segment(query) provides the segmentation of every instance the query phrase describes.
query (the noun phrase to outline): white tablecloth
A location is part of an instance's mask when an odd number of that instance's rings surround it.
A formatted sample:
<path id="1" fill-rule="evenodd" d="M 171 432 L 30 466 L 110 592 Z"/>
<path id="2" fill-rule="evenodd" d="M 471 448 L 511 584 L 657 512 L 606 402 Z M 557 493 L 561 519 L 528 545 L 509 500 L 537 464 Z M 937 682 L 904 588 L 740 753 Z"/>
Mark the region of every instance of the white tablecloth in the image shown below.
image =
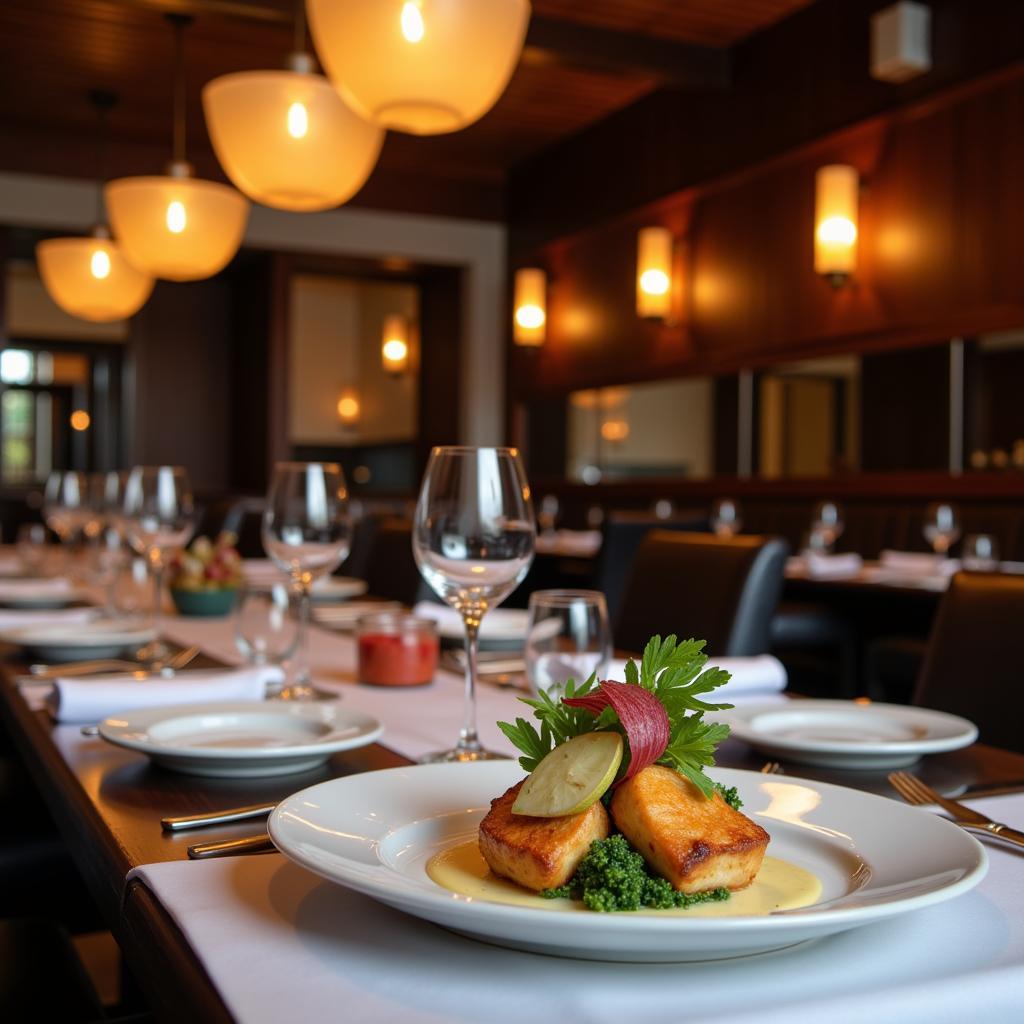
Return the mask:
<path id="1" fill-rule="evenodd" d="M 460 937 L 319 879 L 276 855 L 150 865 L 131 873 L 147 884 L 180 927 L 240 1024 L 332 1023 L 340 1020 L 432 1024 L 443 1021 L 485 1021 L 491 1024 L 557 1021 L 574 1022 L 685 1021 L 689 1024 L 843 1024 L 885 1022 L 928 1024 L 968 1020 L 1002 1024 L 1020 1020 L 1024 985 L 1024 856 L 991 843 L 991 872 L 976 890 L 948 903 L 782 952 L 713 963 L 677 965 L 608 964 L 547 957 L 501 949 Z M 1024 795 L 974 801 L 974 806 L 1018 824 L 1024 822 Z"/>

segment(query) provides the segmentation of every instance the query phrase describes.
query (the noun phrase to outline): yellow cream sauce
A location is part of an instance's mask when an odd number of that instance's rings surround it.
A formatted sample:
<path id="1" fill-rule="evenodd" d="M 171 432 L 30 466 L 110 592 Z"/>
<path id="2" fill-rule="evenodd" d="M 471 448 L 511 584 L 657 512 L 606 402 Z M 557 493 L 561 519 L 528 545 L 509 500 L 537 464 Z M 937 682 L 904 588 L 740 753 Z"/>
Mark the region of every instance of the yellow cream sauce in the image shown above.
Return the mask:
<path id="1" fill-rule="evenodd" d="M 646 910 L 637 912 L 643 914 L 702 917 L 763 916 L 779 910 L 799 908 L 815 903 L 821 895 L 821 883 L 815 875 L 789 862 L 766 856 L 756 879 L 746 889 L 732 894 L 727 901 L 698 904 L 688 909 Z M 480 853 L 476 841 L 472 840 L 437 853 L 427 864 L 427 873 L 437 884 L 457 894 L 479 900 L 547 910 L 587 911 L 582 902 L 565 899 L 546 899 L 510 881 L 493 874 Z"/>

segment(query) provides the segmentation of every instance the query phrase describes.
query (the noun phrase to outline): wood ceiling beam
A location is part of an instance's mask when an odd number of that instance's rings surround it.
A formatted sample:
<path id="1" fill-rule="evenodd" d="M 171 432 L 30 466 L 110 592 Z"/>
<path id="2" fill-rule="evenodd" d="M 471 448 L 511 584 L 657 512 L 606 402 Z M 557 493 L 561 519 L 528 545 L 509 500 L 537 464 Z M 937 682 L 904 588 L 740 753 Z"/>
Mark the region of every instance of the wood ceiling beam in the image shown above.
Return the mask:
<path id="1" fill-rule="evenodd" d="M 727 90 L 732 83 L 729 50 L 688 44 L 649 35 L 595 27 L 564 20 L 533 15 L 531 19 L 522 58 L 523 63 L 589 69 L 609 74 L 654 78 L 663 86 L 706 91 Z M 284 6 L 240 0 L 124 0 L 135 6 L 159 12 L 238 19 L 290 27 L 294 20 L 293 12 Z"/>
<path id="2" fill-rule="evenodd" d="M 595 27 L 568 21 L 534 15 L 531 19 L 522 58 L 524 62 L 586 68 L 607 73 L 656 78 L 662 86 L 705 91 L 725 91 L 731 86 L 731 66 L 729 50 L 688 44 L 649 35 Z"/>

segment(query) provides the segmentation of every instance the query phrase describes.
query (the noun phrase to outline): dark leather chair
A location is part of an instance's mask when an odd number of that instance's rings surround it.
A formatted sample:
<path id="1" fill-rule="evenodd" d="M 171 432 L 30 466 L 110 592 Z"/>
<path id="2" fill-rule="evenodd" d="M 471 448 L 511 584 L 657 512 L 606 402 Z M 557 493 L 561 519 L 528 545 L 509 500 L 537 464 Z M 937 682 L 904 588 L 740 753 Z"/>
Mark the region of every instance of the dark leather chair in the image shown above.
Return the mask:
<path id="1" fill-rule="evenodd" d="M 421 575 L 414 559 L 411 542 L 412 526 L 406 519 L 384 518 L 376 524 L 366 564 L 365 578 L 370 595 L 411 605 L 433 595 Z"/>
<path id="2" fill-rule="evenodd" d="M 610 618 L 614 622 L 618 614 L 622 598 L 638 548 L 646 536 L 653 530 L 704 533 L 708 528 L 707 516 L 698 514 L 663 520 L 646 513 L 614 511 L 605 516 L 602 526 L 602 544 L 595 573 L 594 587 L 605 594 Z"/>
<path id="3" fill-rule="evenodd" d="M 782 539 L 753 536 L 719 538 L 712 535 L 655 530 L 641 541 L 625 591 L 614 634 L 617 647 L 640 652 L 651 635 L 676 633 L 680 638 L 706 639 L 706 652 L 716 656 L 748 656 L 769 652 L 771 641 L 771 621 L 781 593 L 788 546 Z"/>
<path id="4" fill-rule="evenodd" d="M 928 649 L 914 695 L 914 704 L 958 714 L 978 724 L 981 742 L 1024 753 L 1024 577 L 1001 574 L 957 573 L 940 604 L 929 640 Z"/>
<path id="5" fill-rule="evenodd" d="M 857 695 L 857 640 L 854 626 L 844 614 L 814 602 L 781 601 L 771 623 L 771 649 L 786 665 L 792 688 L 802 693 L 833 697 L 853 697 Z M 823 652 L 828 660 L 823 667 L 817 665 Z M 810 672 L 801 666 L 801 661 L 809 663 L 815 667 Z"/>

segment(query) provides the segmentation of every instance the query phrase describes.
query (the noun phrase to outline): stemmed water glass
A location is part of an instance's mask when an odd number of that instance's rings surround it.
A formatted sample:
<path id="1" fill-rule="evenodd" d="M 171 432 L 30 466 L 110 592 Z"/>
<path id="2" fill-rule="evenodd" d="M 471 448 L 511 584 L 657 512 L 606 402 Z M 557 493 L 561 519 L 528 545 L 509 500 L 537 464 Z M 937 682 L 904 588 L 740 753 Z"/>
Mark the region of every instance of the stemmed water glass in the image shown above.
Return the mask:
<path id="1" fill-rule="evenodd" d="M 85 475 L 76 471 L 54 471 L 49 476 L 45 485 L 42 510 L 44 520 L 60 541 L 66 563 L 70 558 L 72 545 L 87 514 L 88 490 Z"/>
<path id="2" fill-rule="evenodd" d="M 717 499 L 712 506 L 709 521 L 713 533 L 719 537 L 730 538 L 740 533 L 742 526 L 742 515 L 739 503 L 732 499 Z"/>
<path id="3" fill-rule="evenodd" d="M 125 474 L 115 471 L 91 473 L 88 482 L 87 513 L 83 521 L 85 572 L 90 583 L 104 590 L 106 597 L 105 615 L 115 618 L 118 613 L 116 603 L 116 590 L 118 579 L 128 560 L 124 545 L 123 529 Z"/>
<path id="4" fill-rule="evenodd" d="M 925 521 L 923 530 L 925 538 L 932 547 L 937 556 L 948 556 L 949 550 L 959 537 L 961 532 L 957 512 L 954 506 L 946 503 L 935 503 L 928 506 L 925 513 Z"/>
<path id="5" fill-rule="evenodd" d="M 192 489 L 184 468 L 172 466 L 137 466 L 129 473 L 124 490 L 124 512 L 122 524 L 126 538 L 133 549 L 146 559 L 153 583 L 153 623 L 159 645 L 164 572 L 169 561 L 189 540 L 195 527 Z"/>
<path id="6" fill-rule="evenodd" d="M 281 664 L 293 656 L 299 640 L 299 626 L 292 611 L 288 585 L 280 583 L 265 588 L 245 586 L 239 595 L 235 616 L 235 631 L 236 645 L 247 661 L 254 665 Z"/>
<path id="7" fill-rule="evenodd" d="M 314 698 L 316 694 L 311 682 L 308 651 L 311 588 L 315 580 L 333 571 L 347 556 L 351 541 L 351 527 L 348 515 L 348 499 L 345 478 L 339 465 L 327 463 L 281 463 L 276 466 L 262 523 L 262 539 L 265 550 L 276 565 L 287 574 L 300 602 L 299 636 L 292 683 L 280 692 L 282 699 L 305 700 Z"/>
<path id="8" fill-rule="evenodd" d="M 485 750 L 479 740 L 476 725 L 477 650 L 480 622 L 488 610 L 500 604 L 524 578 L 534 555 L 535 529 L 530 492 L 518 451 L 513 448 L 439 447 L 432 451 L 419 495 L 413 532 L 413 553 L 421 573 L 436 594 L 461 614 L 465 628 L 467 660 L 463 725 L 456 747 L 421 758 L 426 762 L 486 760 L 501 756 Z"/>
<path id="9" fill-rule="evenodd" d="M 838 538 L 842 535 L 845 525 L 841 505 L 831 501 L 824 501 L 816 504 L 813 512 L 810 539 L 810 545 L 813 550 L 824 552 L 830 552 Z"/>
<path id="10" fill-rule="evenodd" d="M 527 676 L 534 693 L 545 692 L 556 699 L 560 697 L 569 677 L 582 684 L 593 672 L 603 679 L 613 651 L 605 595 L 597 590 L 537 590 L 530 596 L 528 625 L 524 653 Z"/>

